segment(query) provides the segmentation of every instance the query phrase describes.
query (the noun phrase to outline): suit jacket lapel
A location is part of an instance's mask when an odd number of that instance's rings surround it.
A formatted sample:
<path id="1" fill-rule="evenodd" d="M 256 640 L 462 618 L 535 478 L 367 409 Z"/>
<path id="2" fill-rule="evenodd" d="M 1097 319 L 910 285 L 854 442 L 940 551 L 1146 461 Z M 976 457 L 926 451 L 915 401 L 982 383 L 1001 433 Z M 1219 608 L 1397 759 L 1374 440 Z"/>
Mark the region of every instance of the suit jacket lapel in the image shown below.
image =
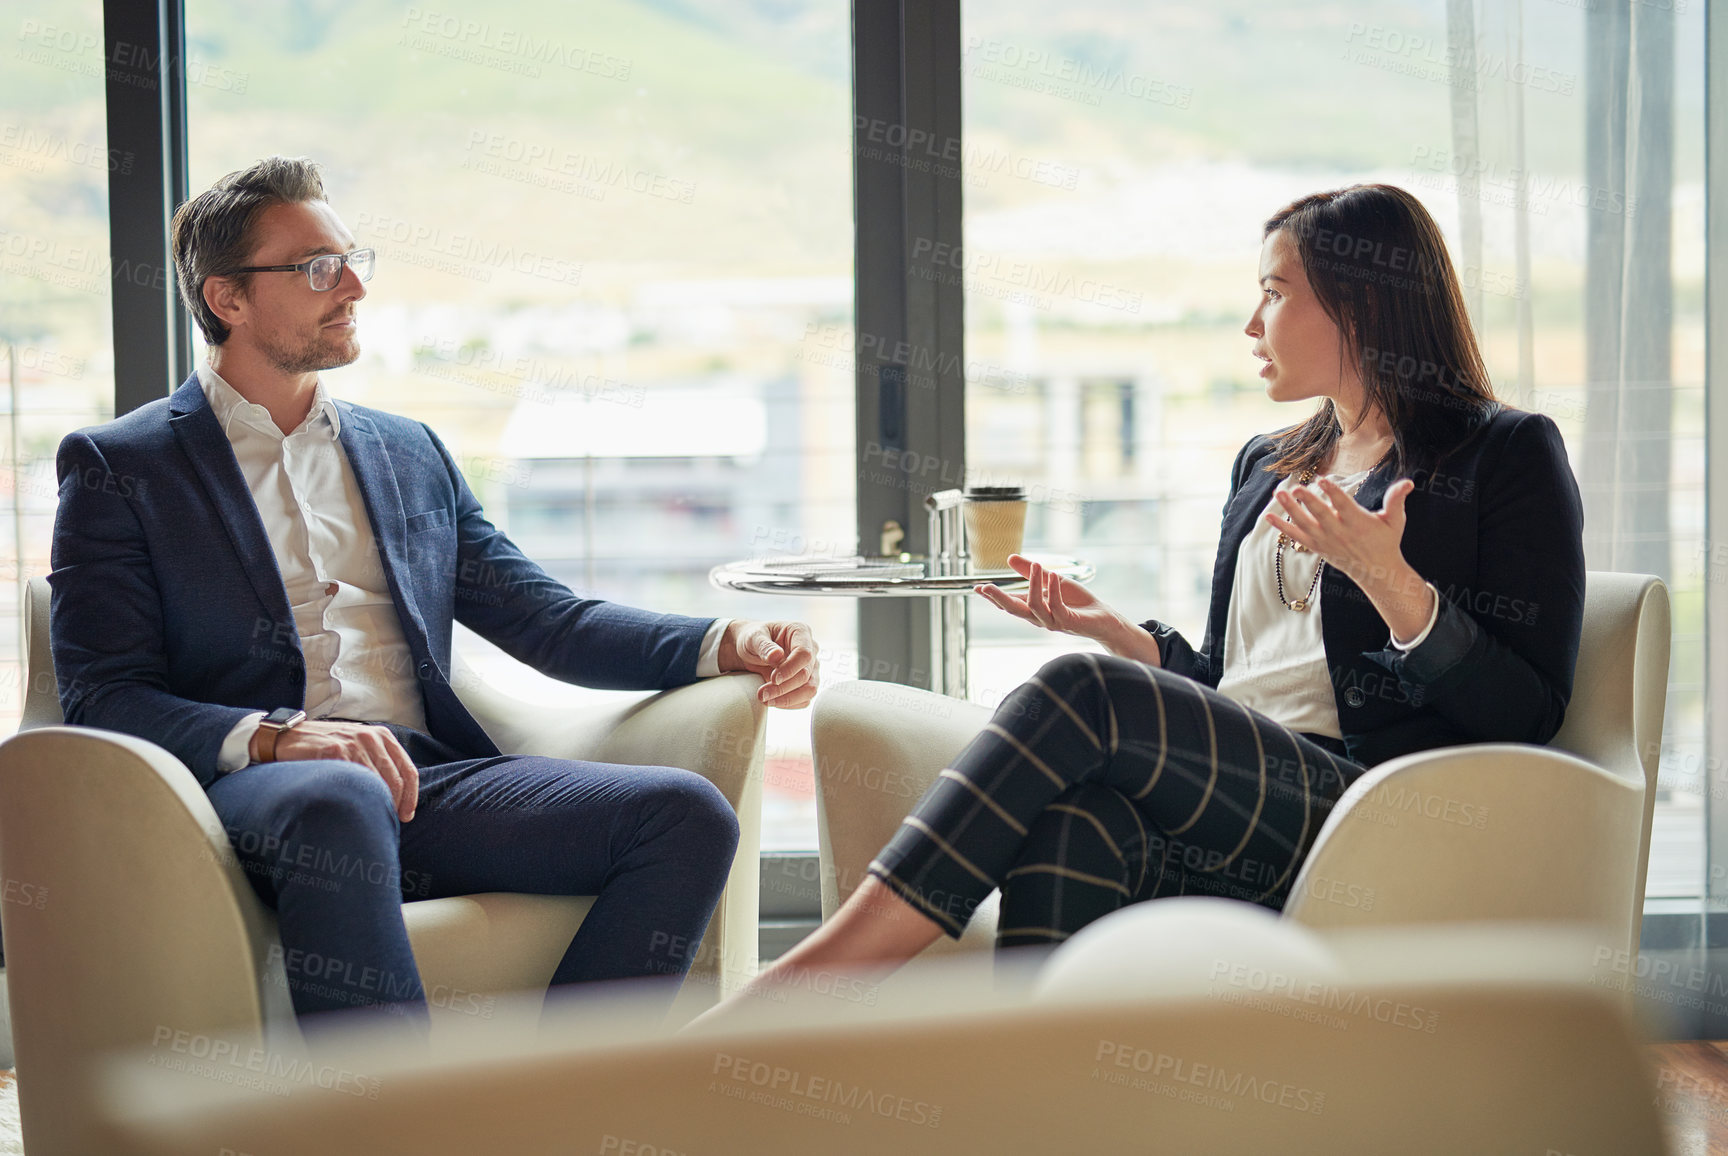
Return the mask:
<path id="1" fill-rule="evenodd" d="M 1335 567 L 1328 565 L 1321 582 L 1322 632 L 1329 663 L 1337 670 L 1337 663 L 1357 657 L 1343 640 L 1359 636 L 1366 625 L 1359 620 L 1365 617 L 1378 623 L 1380 615 L 1357 583 Z M 1370 473 L 1353 497 L 1358 505 L 1371 512 L 1379 510 L 1383 503 L 1386 490 L 1395 477 L 1389 467 L 1381 466 Z"/>
<path id="2" fill-rule="evenodd" d="M 1282 480 L 1279 476 L 1262 469 L 1263 461 L 1256 461 L 1243 481 L 1227 510 L 1222 529 L 1222 537 L 1231 547 L 1229 554 L 1233 564 L 1236 553 L 1242 541 L 1253 528 L 1259 515 L 1270 500 L 1273 491 Z"/>
<path id="3" fill-rule="evenodd" d="M 401 579 L 407 572 L 406 517 L 398 482 L 387 451 L 372 422 L 349 405 L 337 402 L 342 416 L 339 436 L 363 499 L 380 554 L 380 560 L 405 631 L 412 629 L 424 634 L 420 627 L 421 618 L 410 584 Z"/>
<path id="4" fill-rule="evenodd" d="M 1221 676 L 1225 627 L 1241 545 L 1281 479 L 1278 475 L 1264 471 L 1262 457 L 1253 463 L 1226 510 L 1221 529 L 1220 549 L 1215 563 L 1206 644 L 1210 649 L 1213 673 Z"/>
<path id="5" fill-rule="evenodd" d="M 1396 480 L 1389 467 L 1381 466 L 1370 473 L 1354 496 L 1357 503 L 1370 512 L 1379 510 L 1384 501 L 1385 493 L 1392 481 Z"/>
<path id="6" fill-rule="evenodd" d="M 283 580 L 257 508 L 233 450 L 194 374 L 170 397 L 170 425 L 208 495 L 215 504 L 242 563 L 242 568 L 261 602 L 276 622 L 292 624 L 293 620 Z"/>

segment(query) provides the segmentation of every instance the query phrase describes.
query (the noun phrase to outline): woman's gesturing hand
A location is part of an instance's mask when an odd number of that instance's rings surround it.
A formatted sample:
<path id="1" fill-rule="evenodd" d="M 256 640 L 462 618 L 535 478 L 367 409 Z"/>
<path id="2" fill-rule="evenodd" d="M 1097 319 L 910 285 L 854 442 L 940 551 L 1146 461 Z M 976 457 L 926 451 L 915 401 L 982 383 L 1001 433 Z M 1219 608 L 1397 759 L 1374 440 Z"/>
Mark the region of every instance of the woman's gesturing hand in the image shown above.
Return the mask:
<path id="1" fill-rule="evenodd" d="M 1263 515 L 1267 522 L 1348 576 L 1367 596 L 1397 638 L 1411 638 L 1421 631 L 1435 605 L 1422 577 L 1405 560 L 1400 546 L 1407 519 L 1404 503 L 1416 485 L 1412 478 L 1400 478 L 1387 487 L 1380 511 L 1368 511 L 1332 479 L 1322 477 L 1317 487 L 1304 485 L 1276 492 L 1276 499 L 1286 512 L 1282 518 L 1270 510 Z"/>
<path id="2" fill-rule="evenodd" d="M 1076 635 L 1098 641 L 1116 655 L 1158 664 L 1158 647 L 1152 637 L 1095 596 L 1080 583 L 1049 570 L 1018 553 L 1008 558 L 1010 567 L 1029 580 L 1025 595 L 1011 594 L 994 584 L 979 584 L 973 588 L 988 601 L 1015 616 L 1051 631 Z"/>
<path id="3" fill-rule="evenodd" d="M 1405 501 L 1415 484 L 1410 478 L 1400 478 L 1388 487 L 1380 511 L 1368 511 L 1331 478 L 1321 477 L 1317 484 L 1276 491 L 1276 499 L 1286 512 L 1282 518 L 1270 511 L 1264 515 L 1267 522 L 1351 577 L 1361 587 L 1395 574 L 1405 564 L 1400 545 L 1406 520 Z"/>

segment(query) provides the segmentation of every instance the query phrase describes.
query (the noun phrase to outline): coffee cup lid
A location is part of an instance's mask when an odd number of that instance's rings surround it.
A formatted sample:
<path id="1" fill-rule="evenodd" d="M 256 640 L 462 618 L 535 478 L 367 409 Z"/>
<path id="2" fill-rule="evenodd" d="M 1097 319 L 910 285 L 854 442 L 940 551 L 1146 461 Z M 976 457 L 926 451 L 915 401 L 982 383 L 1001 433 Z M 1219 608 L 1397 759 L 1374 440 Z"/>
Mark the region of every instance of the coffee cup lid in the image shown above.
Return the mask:
<path id="1" fill-rule="evenodd" d="M 1017 486 L 976 486 L 968 489 L 964 496 L 969 500 L 1023 500 L 1025 496 L 1025 488 Z"/>

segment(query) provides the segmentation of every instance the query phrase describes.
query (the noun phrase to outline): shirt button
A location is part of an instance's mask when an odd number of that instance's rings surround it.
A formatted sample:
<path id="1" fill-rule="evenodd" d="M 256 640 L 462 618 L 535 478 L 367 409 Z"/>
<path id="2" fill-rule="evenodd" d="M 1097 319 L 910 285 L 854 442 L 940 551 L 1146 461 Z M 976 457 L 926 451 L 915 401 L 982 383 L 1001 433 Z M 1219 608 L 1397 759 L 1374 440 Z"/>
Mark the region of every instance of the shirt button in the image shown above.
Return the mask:
<path id="1" fill-rule="evenodd" d="M 430 678 L 433 668 L 433 664 L 428 661 L 419 664 L 418 671 L 419 676 L 423 679 Z"/>
<path id="2" fill-rule="evenodd" d="M 1344 697 L 1347 704 L 1352 707 L 1359 707 L 1363 705 L 1366 697 L 1360 688 L 1351 687 L 1346 689 Z"/>

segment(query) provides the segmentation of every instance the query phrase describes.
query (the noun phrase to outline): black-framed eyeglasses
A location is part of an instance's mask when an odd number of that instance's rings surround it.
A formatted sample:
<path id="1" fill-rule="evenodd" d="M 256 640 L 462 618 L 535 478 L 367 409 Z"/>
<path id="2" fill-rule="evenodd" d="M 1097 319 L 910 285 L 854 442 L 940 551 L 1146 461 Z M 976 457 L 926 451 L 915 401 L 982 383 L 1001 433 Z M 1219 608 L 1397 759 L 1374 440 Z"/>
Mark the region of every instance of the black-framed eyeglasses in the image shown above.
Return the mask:
<path id="1" fill-rule="evenodd" d="M 236 273 L 276 271 L 305 272 L 312 290 L 322 292 L 332 289 L 339 283 L 345 265 L 352 268 L 361 282 L 369 281 L 375 268 L 375 251 L 371 248 L 362 248 L 343 254 L 334 253 L 321 255 L 299 264 L 243 267 L 230 271 Z"/>

